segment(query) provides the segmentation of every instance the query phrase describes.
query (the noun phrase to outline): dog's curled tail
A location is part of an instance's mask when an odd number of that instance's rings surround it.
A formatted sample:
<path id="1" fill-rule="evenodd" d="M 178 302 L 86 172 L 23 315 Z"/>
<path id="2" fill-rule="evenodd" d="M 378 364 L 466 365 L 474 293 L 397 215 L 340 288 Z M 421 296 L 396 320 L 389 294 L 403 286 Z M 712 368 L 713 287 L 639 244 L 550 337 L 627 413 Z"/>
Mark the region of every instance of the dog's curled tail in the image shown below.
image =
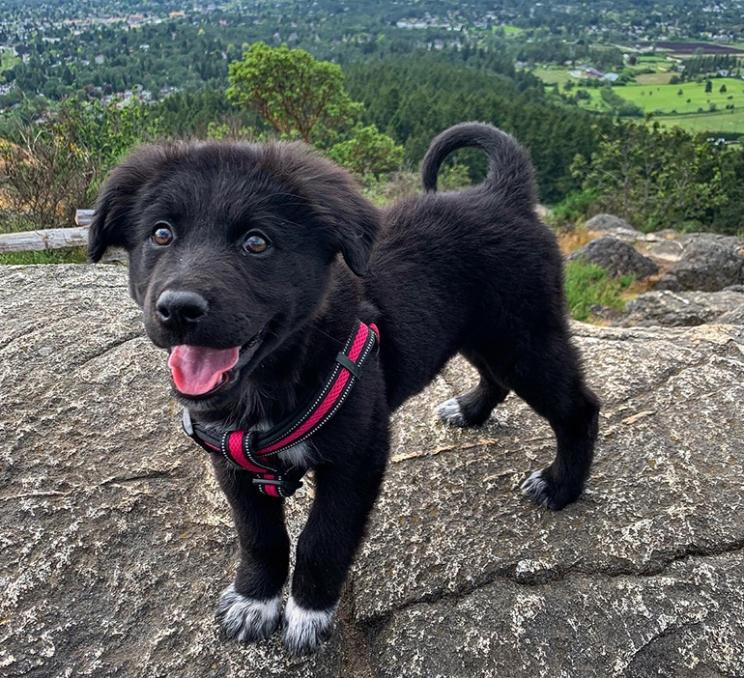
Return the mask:
<path id="1" fill-rule="evenodd" d="M 438 135 L 432 142 L 421 165 L 424 191 L 436 191 L 438 172 L 442 163 L 449 154 L 461 148 L 472 147 L 482 149 L 487 154 L 489 161 L 489 169 L 484 184 L 498 195 L 501 201 L 515 208 L 531 208 L 536 202 L 536 192 L 533 166 L 527 152 L 512 136 L 489 124 L 473 122 L 468 122 L 453 126 Z"/>

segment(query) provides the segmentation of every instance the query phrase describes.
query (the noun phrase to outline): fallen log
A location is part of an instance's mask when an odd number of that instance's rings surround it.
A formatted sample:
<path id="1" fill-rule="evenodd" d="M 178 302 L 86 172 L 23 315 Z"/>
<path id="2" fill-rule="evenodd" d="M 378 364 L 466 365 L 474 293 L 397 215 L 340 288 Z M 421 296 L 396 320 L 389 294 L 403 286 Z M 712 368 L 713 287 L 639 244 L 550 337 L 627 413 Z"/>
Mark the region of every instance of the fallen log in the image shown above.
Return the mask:
<path id="1" fill-rule="evenodd" d="M 0 253 L 27 251 L 37 251 L 70 247 L 87 247 L 88 235 L 88 227 L 72 227 L 70 228 L 44 229 L 26 232 L 0 234 Z"/>

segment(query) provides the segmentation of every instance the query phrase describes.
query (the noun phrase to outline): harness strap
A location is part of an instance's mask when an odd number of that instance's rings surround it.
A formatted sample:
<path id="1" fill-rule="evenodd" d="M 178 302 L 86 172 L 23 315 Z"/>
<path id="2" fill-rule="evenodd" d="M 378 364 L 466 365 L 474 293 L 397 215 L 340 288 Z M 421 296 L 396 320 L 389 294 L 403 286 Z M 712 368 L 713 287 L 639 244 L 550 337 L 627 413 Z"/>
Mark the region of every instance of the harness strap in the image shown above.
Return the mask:
<path id="1" fill-rule="evenodd" d="M 333 417 L 343 404 L 360 376 L 369 357 L 379 345 L 379 330 L 375 324 L 367 325 L 359 320 L 356 328 L 349 337 L 343 351 L 337 355 L 334 367 L 321 389 L 308 405 L 275 427 L 265 432 L 236 430 L 230 430 L 221 433 L 192 421 L 189 411 L 184 408 L 182 422 L 184 432 L 209 453 L 222 455 L 232 465 L 254 475 L 253 482 L 261 493 L 276 498 L 290 497 L 302 484 L 298 475 L 283 471 L 281 461 L 277 457 L 280 453 L 307 440 Z"/>

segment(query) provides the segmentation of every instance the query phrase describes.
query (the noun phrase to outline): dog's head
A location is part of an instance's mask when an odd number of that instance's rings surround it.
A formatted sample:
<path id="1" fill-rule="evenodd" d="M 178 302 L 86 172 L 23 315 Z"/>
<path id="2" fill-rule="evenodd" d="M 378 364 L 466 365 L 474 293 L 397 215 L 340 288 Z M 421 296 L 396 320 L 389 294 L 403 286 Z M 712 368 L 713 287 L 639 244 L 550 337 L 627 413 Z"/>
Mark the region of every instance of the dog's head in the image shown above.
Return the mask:
<path id="1" fill-rule="evenodd" d="M 377 210 L 361 197 L 350 175 L 298 143 L 261 145 L 206 143 L 142 146 L 112 172 L 99 193 L 89 239 L 90 259 L 98 261 L 108 246 L 123 246 L 129 253 L 130 294 L 143 309 L 146 332 L 157 346 L 168 349 L 174 385 L 181 398 L 195 404 L 223 398 L 262 361 L 305 323 L 321 306 L 338 252 L 355 275 L 364 274 L 378 225 Z"/>

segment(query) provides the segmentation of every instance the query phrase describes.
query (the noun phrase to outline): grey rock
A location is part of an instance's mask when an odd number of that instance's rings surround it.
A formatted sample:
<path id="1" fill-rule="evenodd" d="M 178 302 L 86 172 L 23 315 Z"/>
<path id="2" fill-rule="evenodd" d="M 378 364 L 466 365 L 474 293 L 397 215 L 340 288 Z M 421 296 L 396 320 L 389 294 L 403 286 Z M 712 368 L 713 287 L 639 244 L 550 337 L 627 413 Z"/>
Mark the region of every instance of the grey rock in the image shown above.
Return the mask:
<path id="1" fill-rule="evenodd" d="M 720 324 L 728 324 L 744 326 L 744 302 L 738 306 L 738 307 L 724 313 L 717 318 L 716 322 Z"/>
<path id="2" fill-rule="evenodd" d="M 646 240 L 642 245 L 641 251 L 646 255 L 667 264 L 673 264 L 681 260 L 684 253 L 684 243 L 678 239 L 660 239 L 656 240 Z"/>
<path id="3" fill-rule="evenodd" d="M 680 232 L 670 228 L 665 228 L 646 234 L 645 239 L 648 241 L 673 240 L 677 239 L 681 236 Z"/>
<path id="4" fill-rule="evenodd" d="M 634 243 L 645 238 L 644 234 L 637 230 L 625 220 L 612 214 L 598 214 L 588 220 L 585 225 L 590 232 L 597 233 L 605 233 L 617 239 L 630 244 Z"/>
<path id="5" fill-rule="evenodd" d="M 717 291 L 730 286 L 744 283 L 744 239 L 731 236 L 704 233 L 688 234 L 680 238 L 683 248 L 680 258 L 656 285 L 657 289 Z"/>
<path id="6" fill-rule="evenodd" d="M 736 321 L 744 316 L 744 293 L 730 290 L 716 292 L 687 292 L 653 291 L 642 294 L 626 304 L 625 315 L 615 322 L 624 326 L 692 326 L 714 321 L 729 324 L 744 324 Z"/>
<path id="7" fill-rule="evenodd" d="M 218 635 L 212 612 L 220 590 L 230 582 L 238 551 L 228 508 L 214 482 L 206 457 L 179 432 L 177 410 L 169 399 L 164 356 L 142 336 L 138 311 L 127 298 L 125 272 L 117 267 L 0 267 L 0 436 L 0 518 L 3 528 L 0 556 L 1 674 L 11 676 L 334 676 L 703 676 L 744 674 L 743 592 L 744 494 L 741 403 L 744 398 L 744 328 L 707 324 L 692 328 L 603 328 L 573 325 L 589 378 L 604 402 L 595 468 L 583 499 L 558 514 L 535 508 L 518 492 L 521 480 L 552 459 L 554 442 L 547 424 L 511 395 L 482 429 L 458 429 L 437 423 L 434 406 L 475 383 L 475 373 L 459 358 L 428 388 L 394 415 L 389 473 L 343 601 L 336 636 L 317 657 L 289 660 L 276 638 L 249 648 L 226 642 Z M 311 500 L 305 490 L 287 504 L 290 533 L 296 538 Z"/>
<path id="8" fill-rule="evenodd" d="M 594 216 L 586 222 L 587 229 L 592 231 L 609 232 L 618 230 L 639 232 L 627 221 L 612 214 L 603 213 Z"/>
<path id="9" fill-rule="evenodd" d="M 664 574 L 641 578 L 632 576 L 602 577 L 573 574 L 546 584 L 525 586 L 507 577 L 499 578 L 464 597 L 412 605 L 385 625 L 373 644 L 373 661 L 381 677 L 416 676 L 663 676 L 668 678 L 742 675 L 741 640 L 736 631 L 744 614 L 744 556 L 739 554 L 673 563 Z M 734 588 L 733 595 L 722 594 Z"/>
<path id="10" fill-rule="evenodd" d="M 658 272 L 658 266 L 650 259 L 642 255 L 631 245 L 611 236 L 605 236 L 590 242 L 585 246 L 574 252 L 569 256 L 569 260 L 583 260 L 603 267 L 613 276 L 632 275 L 639 279 L 647 277 Z"/>

